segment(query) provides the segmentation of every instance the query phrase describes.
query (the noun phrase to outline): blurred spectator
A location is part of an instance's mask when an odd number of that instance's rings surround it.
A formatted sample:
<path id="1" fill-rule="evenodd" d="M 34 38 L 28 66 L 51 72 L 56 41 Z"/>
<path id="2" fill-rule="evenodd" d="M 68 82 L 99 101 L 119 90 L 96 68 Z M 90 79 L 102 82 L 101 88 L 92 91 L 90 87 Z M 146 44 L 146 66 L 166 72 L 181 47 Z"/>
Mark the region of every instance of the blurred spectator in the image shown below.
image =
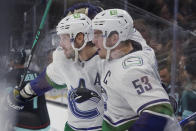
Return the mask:
<path id="1" fill-rule="evenodd" d="M 173 107 L 176 114 L 178 113 L 178 109 L 177 109 L 179 105 L 179 88 L 176 84 L 174 87 L 174 94 L 172 94 L 171 89 L 172 88 L 171 85 L 171 61 L 170 57 L 169 52 L 164 52 L 166 53 L 162 53 L 162 54 L 157 56 L 158 63 L 158 67 L 161 80 L 163 87 L 168 94 L 169 96 L 170 101 Z"/>
<path id="2" fill-rule="evenodd" d="M 161 52 L 163 49 L 163 44 L 158 42 L 158 40 L 154 39 L 152 39 L 149 44 L 149 46 L 153 48 L 156 54 Z"/>
<path id="3" fill-rule="evenodd" d="M 151 39 L 151 34 L 150 30 L 147 25 L 147 24 L 144 19 L 138 19 L 134 20 L 134 26 L 141 34 L 146 41 L 148 45 L 149 44 Z"/>
<path id="4" fill-rule="evenodd" d="M 130 3 L 136 6 L 154 14 L 165 19 L 165 20 L 169 21 L 173 23 L 174 21 L 174 14 L 175 0 L 150 0 L 146 1 L 142 0 L 129 0 Z M 192 31 L 196 30 L 196 1 L 192 0 L 178 0 L 178 5 L 175 5 L 178 7 L 177 14 L 177 21 L 178 25 L 182 26 L 182 27 Z"/>
<path id="5" fill-rule="evenodd" d="M 159 16 L 169 21 L 173 21 L 173 14 L 172 16 L 173 11 L 172 13 L 168 5 L 169 4 L 164 4 L 161 8 L 160 13 L 159 15 L 161 15 Z"/>
<path id="6" fill-rule="evenodd" d="M 190 87 L 189 84 L 190 86 L 190 81 L 186 70 L 184 69 L 185 65 L 185 63 L 186 57 L 183 55 L 182 55 L 179 62 L 179 74 L 178 81 L 179 81 L 182 88 L 180 89 L 183 90 L 188 87 Z"/>
<path id="7" fill-rule="evenodd" d="M 167 52 L 162 54 L 161 54 L 157 56 L 158 63 L 158 67 L 161 80 L 163 83 L 165 87 L 164 87 L 167 93 L 169 94 L 170 92 L 171 87 L 170 83 L 171 77 L 170 75 L 171 71 L 171 64 L 168 53 Z"/>
<path id="8" fill-rule="evenodd" d="M 196 107 L 195 103 L 196 99 L 196 66 L 196 38 L 195 38 L 191 40 L 188 46 L 188 49 L 187 47 L 185 53 L 186 55 L 185 68 L 187 72 L 191 83 L 190 82 L 189 87 L 186 87 L 184 91 L 183 90 L 182 99 L 182 119 L 183 119 L 195 112 L 196 112 Z M 196 119 L 195 119 L 191 121 L 186 125 L 184 126 L 185 130 L 190 131 L 195 131 L 196 129 Z"/>
<path id="9" fill-rule="evenodd" d="M 196 12 L 195 12 L 196 10 L 194 8 L 196 7 L 195 4 L 196 4 L 195 1 L 191 0 L 179 0 L 179 13 L 178 15 L 179 25 L 182 26 L 187 29 L 187 28 L 192 29 L 190 28 L 195 28 L 196 30 L 196 22 L 195 24 L 196 18 Z"/>
<path id="10" fill-rule="evenodd" d="M 144 19 L 136 19 L 134 22 L 134 26 L 141 34 L 146 41 L 149 46 L 153 48 L 156 53 L 161 51 L 162 49 L 162 44 L 161 44 L 157 41 L 155 37 L 152 37 L 152 33 L 148 25 L 145 21 Z"/>

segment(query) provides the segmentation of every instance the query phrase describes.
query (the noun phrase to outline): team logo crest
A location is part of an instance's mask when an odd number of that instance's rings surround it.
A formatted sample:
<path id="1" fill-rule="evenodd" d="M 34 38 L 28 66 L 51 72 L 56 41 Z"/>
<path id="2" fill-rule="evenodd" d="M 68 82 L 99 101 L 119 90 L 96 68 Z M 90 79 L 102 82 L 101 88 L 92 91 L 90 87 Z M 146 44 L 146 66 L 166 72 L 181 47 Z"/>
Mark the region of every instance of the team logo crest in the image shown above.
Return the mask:
<path id="1" fill-rule="evenodd" d="M 117 15 L 117 10 L 110 10 L 110 15 Z"/>
<path id="2" fill-rule="evenodd" d="M 72 15 L 74 16 L 72 17 L 76 18 L 80 18 L 81 17 L 79 13 L 76 13 Z"/>
<path id="3" fill-rule="evenodd" d="M 68 93 L 68 102 L 71 112 L 77 117 L 83 119 L 89 119 L 94 118 L 100 115 L 100 113 L 97 108 L 95 108 L 87 110 L 81 110 L 77 105 L 87 101 L 92 101 L 96 103 L 98 103 L 101 99 L 101 98 L 95 91 L 87 89 L 86 86 L 85 81 L 84 79 L 80 79 L 79 83 L 78 88 L 76 88 L 74 89 L 71 85 L 71 89 Z"/>
<path id="4" fill-rule="evenodd" d="M 97 108 L 92 109 L 88 110 L 85 111 L 80 109 L 77 107 L 77 103 L 83 103 L 84 101 L 89 100 L 89 99 L 90 98 L 86 99 L 86 97 L 82 98 L 84 96 L 80 95 L 79 95 L 75 92 L 77 92 L 76 90 L 78 89 L 74 89 L 68 93 L 68 101 L 70 109 L 75 116 L 82 119 L 89 119 L 97 117 L 99 114 L 100 116 L 100 114 Z M 98 102 L 99 102 L 100 99 L 99 97 L 99 100 L 95 101 Z"/>
<path id="5" fill-rule="evenodd" d="M 126 69 L 130 67 L 131 66 L 139 66 L 143 65 L 143 59 L 139 57 L 136 57 L 132 56 L 127 58 L 123 61 L 122 65 L 124 69 Z"/>

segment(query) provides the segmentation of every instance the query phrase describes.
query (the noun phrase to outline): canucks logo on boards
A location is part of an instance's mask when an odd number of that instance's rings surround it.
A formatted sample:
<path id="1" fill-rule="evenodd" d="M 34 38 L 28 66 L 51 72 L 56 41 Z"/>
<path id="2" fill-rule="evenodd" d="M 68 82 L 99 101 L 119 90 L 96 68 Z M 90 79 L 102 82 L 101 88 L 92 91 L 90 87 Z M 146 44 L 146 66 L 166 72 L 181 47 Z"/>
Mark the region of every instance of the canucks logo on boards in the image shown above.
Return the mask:
<path id="1" fill-rule="evenodd" d="M 68 100 L 69 106 L 71 111 L 74 115 L 75 116 L 82 119 L 87 119 L 94 118 L 100 115 L 100 113 L 97 108 L 92 109 L 88 110 L 85 110 L 85 111 L 78 108 L 77 105 L 78 104 L 85 102 L 89 100 L 94 101 L 92 102 L 98 103 L 101 99 L 101 98 L 95 91 L 87 89 L 85 83 L 84 79 L 80 79 L 78 88 L 73 88 L 69 91 L 68 96 Z"/>

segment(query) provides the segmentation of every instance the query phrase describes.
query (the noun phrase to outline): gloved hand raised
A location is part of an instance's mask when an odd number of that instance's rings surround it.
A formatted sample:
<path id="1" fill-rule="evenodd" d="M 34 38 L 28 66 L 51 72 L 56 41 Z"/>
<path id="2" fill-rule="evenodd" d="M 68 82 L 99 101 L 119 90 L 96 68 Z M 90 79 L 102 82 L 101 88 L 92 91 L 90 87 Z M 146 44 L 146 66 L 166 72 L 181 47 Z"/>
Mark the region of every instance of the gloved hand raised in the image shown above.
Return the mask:
<path id="1" fill-rule="evenodd" d="M 9 94 L 7 97 L 7 102 L 8 106 L 17 111 L 19 111 L 23 110 L 25 101 L 24 97 L 23 99 L 22 96 L 20 94 L 18 89 L 16 88 L 14 88 Z"/>
<path id="2" fill-rule="evenodd" d="M 7 97 L 7 102 L 9 107 L 13 108 L 15 110 L 19 111 L 23 109 L 24 108 L 24 104 L 28 101 L 33 99 L 36 95 L 32 89 L 31 88 L 30 84 L 28 84 L 30 83 L 26 84 L 26 86 L 20 90 L 16 87 L 12 90 Z"/>

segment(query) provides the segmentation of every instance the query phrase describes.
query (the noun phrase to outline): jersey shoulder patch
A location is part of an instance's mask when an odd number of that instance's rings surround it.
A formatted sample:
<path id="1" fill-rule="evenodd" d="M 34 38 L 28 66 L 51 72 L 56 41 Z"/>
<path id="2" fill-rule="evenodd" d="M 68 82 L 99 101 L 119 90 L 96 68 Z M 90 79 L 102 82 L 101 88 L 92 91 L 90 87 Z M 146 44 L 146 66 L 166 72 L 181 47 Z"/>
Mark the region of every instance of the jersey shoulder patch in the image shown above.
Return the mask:
<path id="1" fill-rule="evenodd" d="M 124 61 L 122 63 L 123 68 L 126 69 L 132 66 L 142 66 L 143 64 L 143 59 L 141 57 L 133 56 L 129 56 L 128 58 L 124 59 Z"/>

